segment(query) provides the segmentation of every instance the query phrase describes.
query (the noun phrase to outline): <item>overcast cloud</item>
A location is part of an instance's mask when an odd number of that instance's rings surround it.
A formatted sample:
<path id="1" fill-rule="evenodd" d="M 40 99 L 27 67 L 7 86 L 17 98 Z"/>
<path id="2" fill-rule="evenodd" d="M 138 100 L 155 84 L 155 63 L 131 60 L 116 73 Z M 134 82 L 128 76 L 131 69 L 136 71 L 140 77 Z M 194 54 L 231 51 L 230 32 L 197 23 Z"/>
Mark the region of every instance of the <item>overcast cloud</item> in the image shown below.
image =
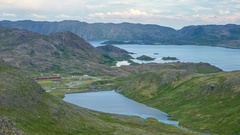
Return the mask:
<path id="1" fill-rule="evenodd" d="M 88 22 L 111 22 L 116 23 L 127 22 L 149 24 L 155 24 L 172 27 L 178 29 L 184 26 L 189 25 L 216 24 L 227 24 L 229 23 L 240 24 L 240 0 L 170 0 L 129 0 L 125 1 L 117 2 L 113 0 L 0 0 L 0 20 L 25 20 L 48 21 L 76 20 Z"/>

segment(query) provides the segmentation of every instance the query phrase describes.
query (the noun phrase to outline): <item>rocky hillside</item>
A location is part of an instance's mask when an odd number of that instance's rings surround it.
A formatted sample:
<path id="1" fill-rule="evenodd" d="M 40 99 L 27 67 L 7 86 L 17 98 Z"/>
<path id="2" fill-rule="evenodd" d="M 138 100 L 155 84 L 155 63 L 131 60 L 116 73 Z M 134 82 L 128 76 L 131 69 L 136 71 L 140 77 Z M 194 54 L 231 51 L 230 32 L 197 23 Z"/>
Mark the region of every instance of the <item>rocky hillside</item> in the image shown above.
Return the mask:
<path id="1" fill-rule="evenodd" d="M 230 72 L 219 72 L 219 70 L 213 67 L 207 70 L 210 66 L 202 63 L 198 64 L 183 64 L 179 63 L 177 64 L 171 63 L 173 64 L 165 64 L 158 66 L 155 64 L 145 65 L 141 65 L 141 68 L 132 66 L 130 67 L 121 67 L 124 69 L 135 73 L 136 74 L 124 79 L 124 80 L 128 80 L 119 87 L 119 91 L 126 96 L 138 101 L 167 112 L 171 115 L 170 119 L 177 119 L 182 126 L 195 131 L 213 134 L 240 134 L 240 104 L 239 106 L 240 98 L 240 82 L 238 81 L 240 78 L 240 71 Z"/>
<path id="2" fill-rule="evenodd" d="M 178 35 L 176 39 L 177 43 L 182 44 L 193 44 L 212 45 L 221 46 L 225 47 L 236 48 L 240 48 L 239 44 L 240 42 L 240 26 L 238 25 L 233 24 L 229 24 L 227 25 L 214 25 L 194 26 L 189 26 L 185 27 L 178 31 Z"/>
<path id="3" fill-rule="evenodd" d="M 240 26 L 235 24 L 221 25 L 207 25 L 191 26 L 187 26 L 179 30 L 176 30 L 172 28 L 155 25 L 149 25 L 126 23 L 117 24 L 109 23 L 93 23 L 91 24 L 83 22 L 75 21 L 48 22 L 38 22 L 26 20 L 27 21 L 18 21 L 14 22 L 10 21 L 0 21 L 0 26 L 8 27 L 13 28 L 25 29 L 44 34 L 48 34 L 56 32 L 70 31 L 82 37 L 86 40 L 112 40 L 108 43 L 123 43 L 127 41 L 127 43 L 159 44 L 194 45 L 203 45 L 220 46 L 234 48 L 240 48 L 239 44 L 240 42 Z"/>
<path id="4" fill-rule="evenodd" d="M 32 32 L 26 30 L 12 29 L 8 28 L 0 27 L 0 57 L 14 66 L 26 69 L 43 71 L 56 70 L 60 70 L 66 67 L 73 65 L 83 65 L 86 63 L 104 63 L 109 60 L 103 56 L 98 50 L 77 35 L 70 32 L 55 33 L 48 35 L 40 34 Z"/>
<path id="5" fill-rule="evenodd" d="M 127 60 L 132 58 L 131 54 L 130 56 L 131 53 L 127 51 L 120 48 L 116 47 L 112 45 L 106 45 L 104 46 L 100 46 L 96 47 L 98 51 L 102 53 L 104 56 L 115 59 L 116 60 Z"/>
<path id="6" fill-rule="evenodd" d="M 137 74 L 139 73 L 146 72 L 157 72 L 163 70 L 173 69 L 180 70 L 185 70 L 190 73 L 199 73 L 203 74 L 212 73 L 221 72 L 222 70 L 218 68 L 207 63 L 201 63 L 203 62 L 197 63 L 186 63 L 178 62 L 174 62 L 172 63 L 168 63 L 160 64 L 152 63 L 144 64 L 136 66 L 124 66 L 120 68 L 122 69 L 129 72 Z"/>
<path id="7" fill-rule="evenodd" d="M 24 135 L 25 133 L 20 129 L 16 126 L 16 123 L 11 122 L 8 118 L 4 116 L 0 116 L 0 134 L 7 135 Z"/>

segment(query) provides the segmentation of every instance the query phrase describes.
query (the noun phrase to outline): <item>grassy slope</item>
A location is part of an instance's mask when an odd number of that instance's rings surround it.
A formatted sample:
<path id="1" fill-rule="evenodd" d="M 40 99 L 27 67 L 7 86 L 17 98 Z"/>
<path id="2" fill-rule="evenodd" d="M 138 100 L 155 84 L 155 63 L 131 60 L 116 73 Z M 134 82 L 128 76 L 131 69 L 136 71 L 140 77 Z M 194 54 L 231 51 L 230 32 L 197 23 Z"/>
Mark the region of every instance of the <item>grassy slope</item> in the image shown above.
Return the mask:
<path id="1" fill-rule="evenodd" d="M 203 132 L 207 132 L 215 134 L 240 134 L 240 104 L 240 88 L 240 71 L 232 72 L 223 72 L 210 74 L 200 75 L 190 75 L 180 78 L 185 71 L 175 70 L 164 70 L 166 71 L 152 72 L 147 72 L 133 76 L 131 77 L 131 81 L 128 82 L 120 88 L 122 94 L 141 102 L 167 112 L 171 115 L 171 119 L 175 119 L 179 120 L 181 125 L 187 128 L 194 130 Z"/>
<path id="2" fill-rule="evenodd" d="M 30 79 L 26 78 L 23 74 L 9 65 L 2 61 L 0 61 L 0 116 L 5 116 L 13 122 L 26 133 L 31 134 L 89 134 L 151 134 L 190 134 L 173 126 L 167 125 L 162 124 L 153 119 L 144 120 L 136 117 L 129 117 L 117 115 L 113 115 L 96 112 L 92 111 L 69 104 L 63 101 L 59 98 L 53 96 L 46 92 L 36 83 Z M 0 134 L 5 133 L 2 129 L 4 127 L 0 127 Z M 7 131 L 12 133 L 15 131 Z"/>

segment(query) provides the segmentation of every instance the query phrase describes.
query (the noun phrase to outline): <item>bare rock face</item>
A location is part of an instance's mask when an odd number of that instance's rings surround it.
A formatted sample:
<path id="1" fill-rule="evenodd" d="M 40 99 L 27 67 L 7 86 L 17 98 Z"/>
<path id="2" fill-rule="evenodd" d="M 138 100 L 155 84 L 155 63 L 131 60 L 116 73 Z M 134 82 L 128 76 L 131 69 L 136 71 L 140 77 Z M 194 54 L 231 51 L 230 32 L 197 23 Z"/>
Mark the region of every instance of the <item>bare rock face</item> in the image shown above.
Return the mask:
<path id="1" fill-rule="evenodd" d="M 25 135 L 25 133 L 19 128 L 18 128 L 16 124 L 10 121 L 7 117 L 3 116 L 0 116 L 0 134 L 3 135 Z"/>

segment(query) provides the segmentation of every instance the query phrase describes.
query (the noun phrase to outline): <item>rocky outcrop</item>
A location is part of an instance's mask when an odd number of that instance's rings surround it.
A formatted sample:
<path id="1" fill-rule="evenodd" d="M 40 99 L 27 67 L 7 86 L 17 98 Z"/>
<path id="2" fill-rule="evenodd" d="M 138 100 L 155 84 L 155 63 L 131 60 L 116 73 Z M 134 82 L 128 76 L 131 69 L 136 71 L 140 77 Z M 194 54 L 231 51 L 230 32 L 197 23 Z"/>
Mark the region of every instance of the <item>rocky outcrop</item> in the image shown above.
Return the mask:
<path id="1" fill-rule="evenodd" d="M 100 46 L 96 47 L 99 52 L 100 52 L 105 56 L 109 56 L 109 57 L 114 59 L 117 60 L 127 60 L 132 58 L 131 54 L 130 56 L 131 53 L 127 51 L 112 45 L 106 45 L 104 46 Z"/>
<path id="2" fill-rule="evenodd" d="M 25 135 L 25 134 L 22 130 L 18 128 L 16 124 L 9 120 L 8 118 L 4 116 L 0 116 L 0 134 L 3 135 Z"/>
<path id="3" fill-rule="evenodd" d="M 136 58 L 136 59 L 144 61 L 152 61 L 156 59 L 149 56 L 145 55 L 143 55 Z"/>

